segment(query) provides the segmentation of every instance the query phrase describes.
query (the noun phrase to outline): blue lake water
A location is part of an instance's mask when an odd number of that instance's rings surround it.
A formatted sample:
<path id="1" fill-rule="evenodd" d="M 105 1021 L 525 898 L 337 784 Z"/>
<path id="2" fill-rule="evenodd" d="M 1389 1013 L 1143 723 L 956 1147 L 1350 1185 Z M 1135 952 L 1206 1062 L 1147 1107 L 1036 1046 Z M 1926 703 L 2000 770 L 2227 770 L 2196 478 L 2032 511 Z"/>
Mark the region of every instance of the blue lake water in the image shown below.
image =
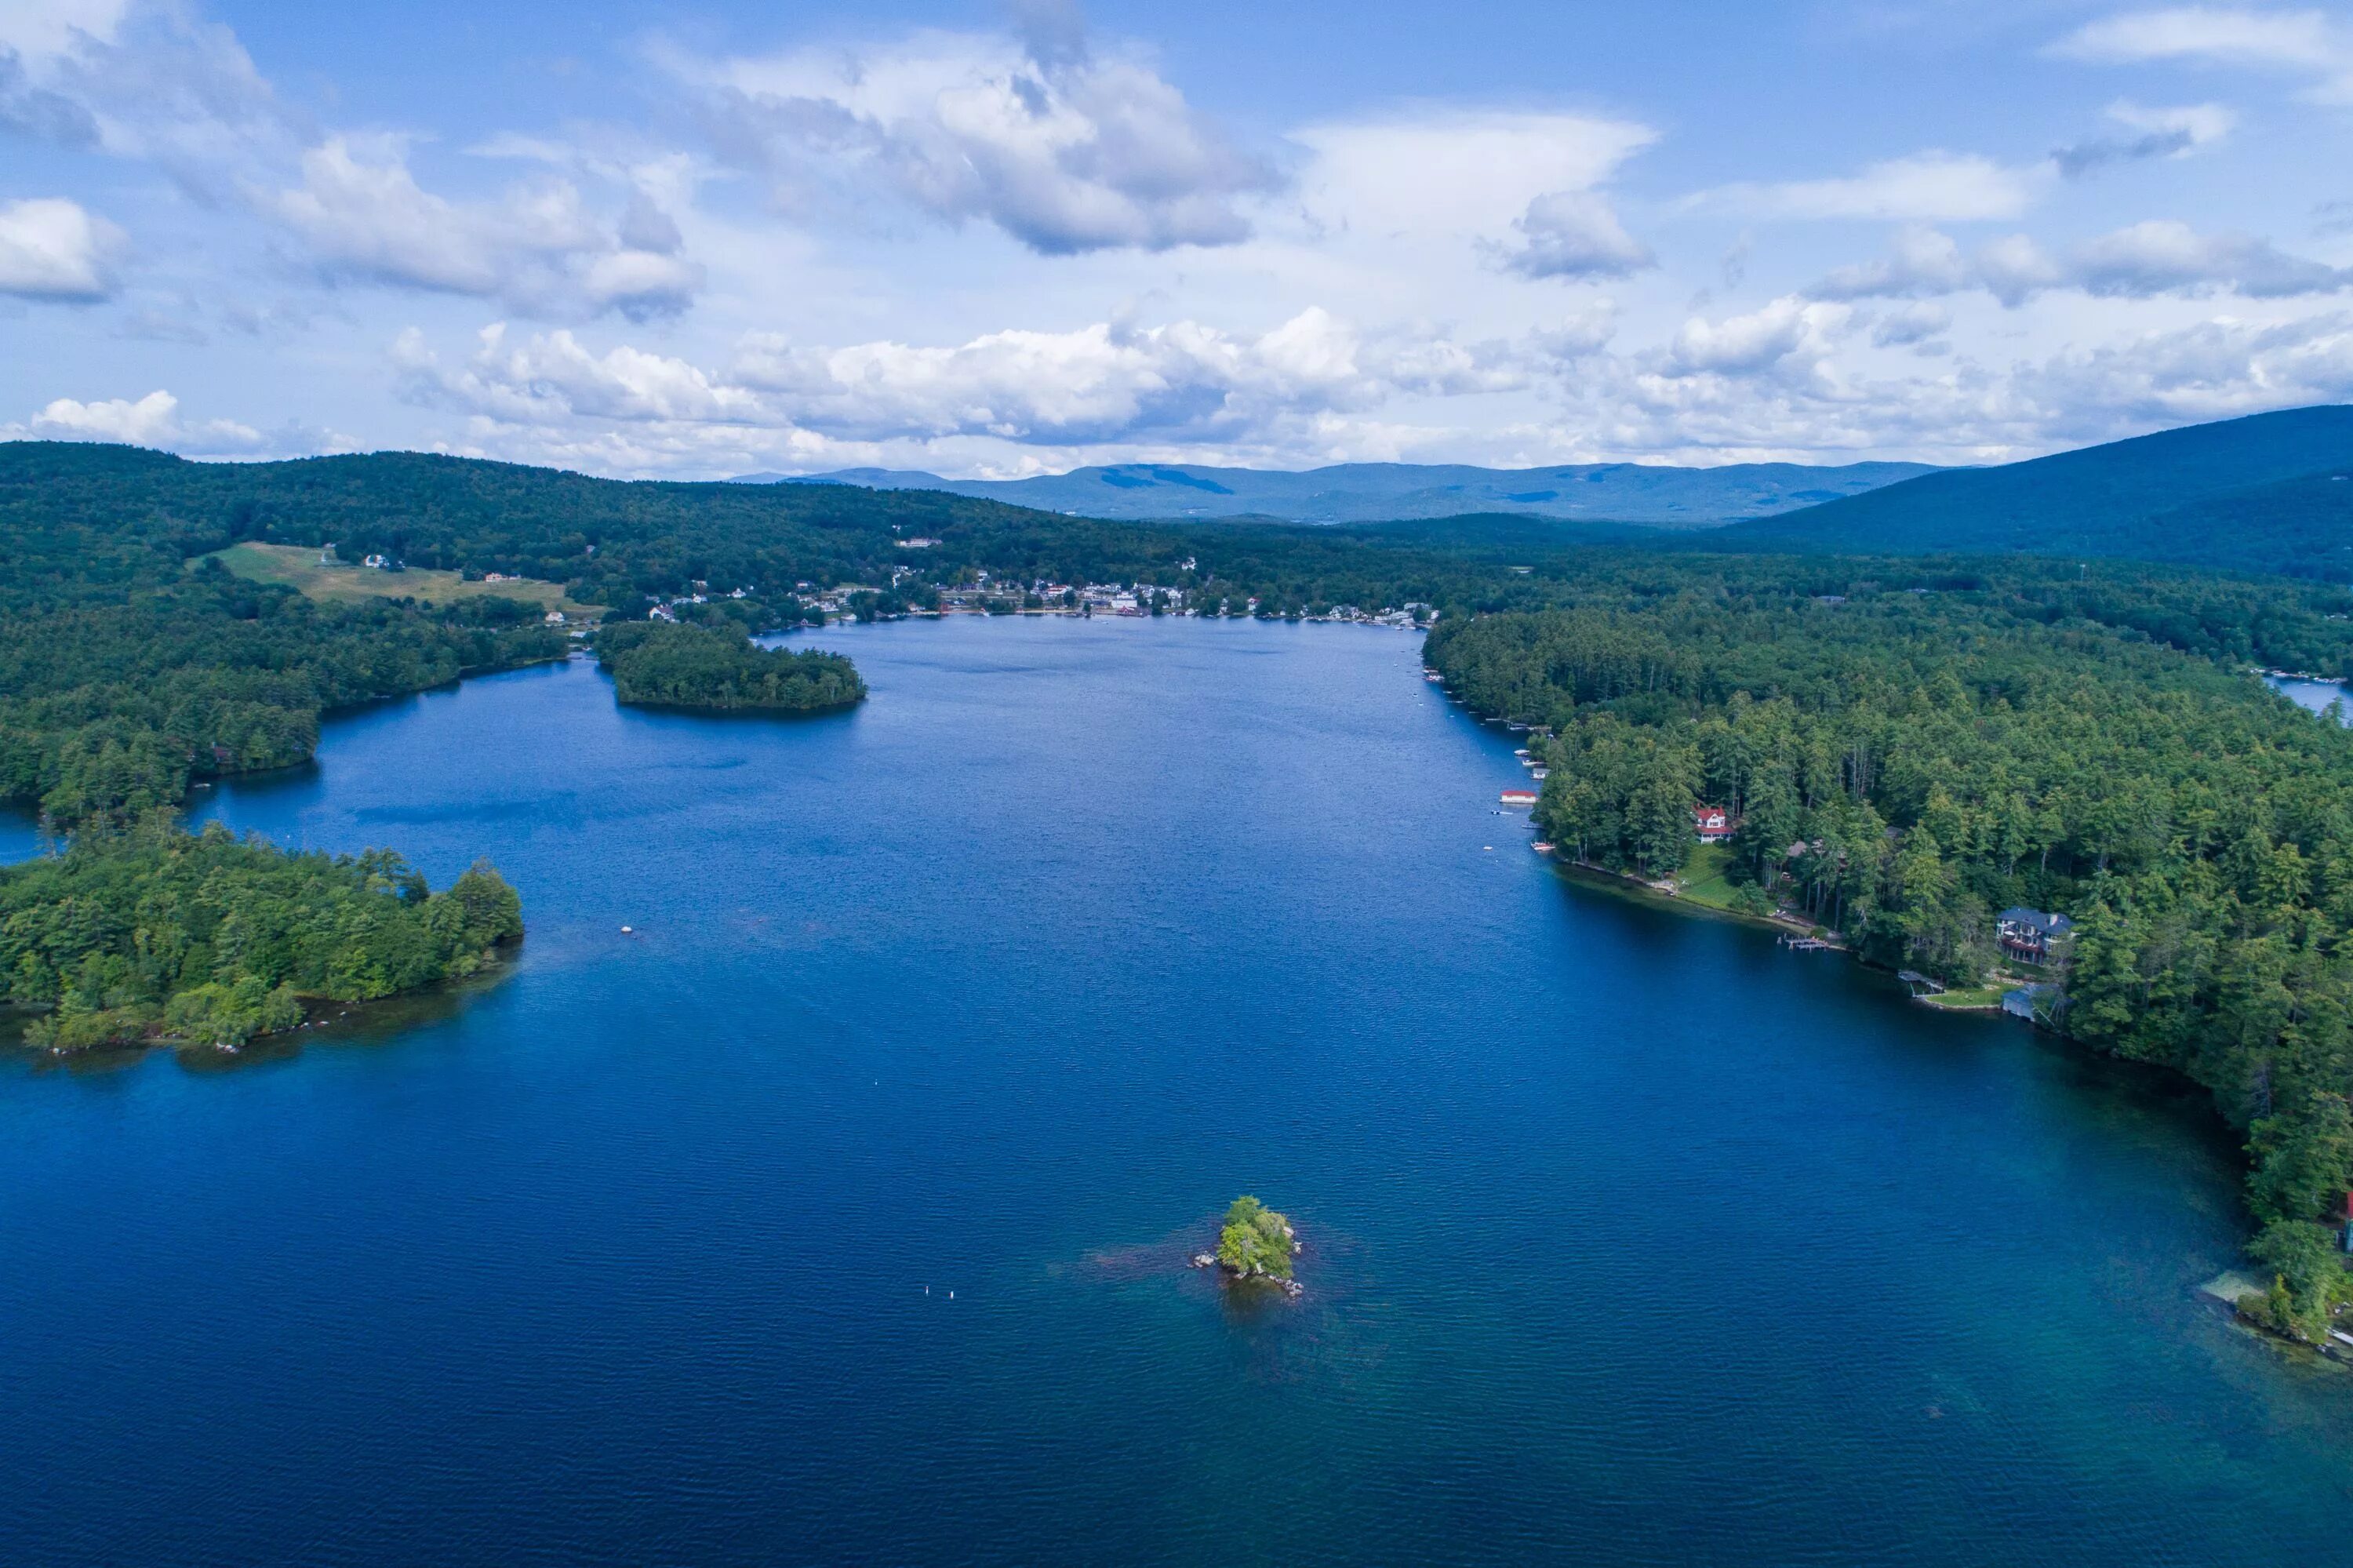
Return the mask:
<path id="1" fill-rule="evenodd" d="M 2325 713 L 2332 704 L 2345 703 L 2343 713 L 2347 722 L 2353 723 L 2353 698 L 2349 698 L 2344 683 L 2293 677 L 2266 675 L 2265 682 L 2274 689 L 2288 696 L 2298 705 L 2316 714 Z"/>
<path id="2" fill-rule="evenodd" d="M 1339 627 L 965 620 L 835 631 L 875 694 L 856 714 L 783 724 L 625 712 L 579 663 L 475 682 L 333 723 L 314 769 L 224 789 L 206 810 L 296 845 L 402 847 L 440 884 L 487 852 L 523 893 L 533 934 L 503 980 L 214 1067 L 165 1054 L 69 1071 L 0 1053 L 0 1562 L 46 1564 L 1464 1563 L 2194 1563 L 2333 1561 L 2353 1501 L 2353 1378 L 2284 1357 L 2202 1308 L 2191 1287 L 2235 1260 L 2237 1156 L 2193 1094 L 2075 1055 L 2011 1023 L 1930 1014 L 1855 966 L 1562 880 L 1493 803 L 1520 775 L 1506 736 L 1472 725 L 1418 677 L 1416 639 Z M 1233 1299 L 1182 1262 L 1241 1191 L 1290 1212 L 1307 1241 L 1302 1302 Z"/>

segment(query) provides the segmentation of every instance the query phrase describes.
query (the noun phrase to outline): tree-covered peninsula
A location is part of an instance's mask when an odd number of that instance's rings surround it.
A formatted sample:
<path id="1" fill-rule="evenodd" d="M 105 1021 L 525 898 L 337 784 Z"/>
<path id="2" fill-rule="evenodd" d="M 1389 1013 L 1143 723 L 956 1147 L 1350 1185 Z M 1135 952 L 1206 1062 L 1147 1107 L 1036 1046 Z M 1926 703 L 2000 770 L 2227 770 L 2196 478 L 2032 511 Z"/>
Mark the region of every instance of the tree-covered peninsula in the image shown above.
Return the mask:
<path id="1" fill-rule="evenodd" d="M 1551 726 L 1538 826 L 1568 856 L 1653 877 L 1676 870 L 1693 852 L 1693 804 L 1719 801 L 1736 822 L 1730 870 L 1763 910 L 1781 906 L 1840 932 L 1867 959 L 1975 986 L 1997 961 L 1996 913 L 2018 905 L 2073 917 L 2073 963 L 2046 969 L 2046 1016 L 2093 1048 L 2174 1068 L 2204 1086 L 2249 1141 L 2248 1202 L 2263 1230 L 2252 1248 L 2282 1280 L 2261 1311 L 2309 1338 L 2353 1286 L 2333 1246 L 2353 1172 L 2353 734 L 2305 713 L 2227 661 L 2198 657 L 2084 614 L 2044 615 L 2004 584 L 1912 592 L 1859 574 L 1791 580 L 1778 565 L 1660 594 L 1654 582 L 1589 583 L 1579 608 L 1440 624 L 1426 655 L 1474 710 Z"/>
<path id="2" fill-rule="evenodd" d="M 230 542 L 226 530 L 192 524 L 179 506 L 78 506 L 71 482 L 0 445 L 0 799 L 36 809 L 64 826 L 94 821 L 133 821 L 158 806 L 180 802 L 191 782 L 308 760 L 323 712 L 443 685 L 466 674 L 563 657 L 568 640 L 543 626 L 538 608 L 496 598 L 436 609 L 387 597 L 353 604 L 319 604 L 290 589 L 238 579 L 205 556 Z"/>
<path id="3" fill-rule="evenodd" d="M 27 1044 L 60 1051 L 164 1039 L 233 1049 L 253 1036 L 295 1028 L 313 1003 L 375 1000 L 480 970 L 499 947 L 522 935 L 519 897 L 485 861 L 438 894 L 396 854 L 376 850 L 355 857 L 284 853 L 259 842 L 239 841 L 216 823 L 191 835 L 158 820 L 128 832 L 86 831 L 61 854 L 0 870 L 0 976 L 9 1003 L 44 1010 L 25 1029 Z"/>
<path id="4" fill-rule="evenodd" d="M 866 698 L 867 688 L 848 657 L 818 651 L 769 650 L 756 645 L 734 624 L 705 625 L 635 621 L 607 627 L 597 633 L 595 646 L 600 663 L 614 677 L 617 700 L 630 705 L 733 711 L 815 713 L 851 706 Z"/>

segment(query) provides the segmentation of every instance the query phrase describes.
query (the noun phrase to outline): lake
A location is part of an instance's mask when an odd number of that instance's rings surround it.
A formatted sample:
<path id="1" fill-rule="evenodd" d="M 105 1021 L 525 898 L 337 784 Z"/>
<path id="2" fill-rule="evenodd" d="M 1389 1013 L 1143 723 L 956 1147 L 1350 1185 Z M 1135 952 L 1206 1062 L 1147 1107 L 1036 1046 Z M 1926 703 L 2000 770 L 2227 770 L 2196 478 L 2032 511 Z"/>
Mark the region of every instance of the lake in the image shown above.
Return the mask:
<path id="1" fill-rule="evenodd" d="M 1859 966 L 1564 879 L 1494 800 L 1521 779 L 1508 735 L 1471 723 L 1418 676 L 1418 638 L 1340 626 L 964 619 L 829 631 L 874 691 L 857 713 L 789 723 L 622 711 L 584 662 L 496 676 L 333 722 L 313 768 L 221 789 L 202 812 L 299 846 L 402 848 L 439 885 L 487 853 L 522 892 L 532 935 L 498 981 L 352 1020 L 219 1065 L 158 1054 L 70 1069 L 0 1053 L 0 1561 L 37 1564 L 1463 1563 L 2171 1563 L 2327 1562 L 2353 1507 L 2353 1379 L 2241 1334 L 2192 1294 L 2237 1255 L 2237 1152 L 2194 1093 L 2077 1054 L 2009 1021 L 1934 1015 Z M 1291 1213 L 1306 1241 L 1300 1302 L 1237 1298 L 1184 1263 L 1243 1191 Z"/>
<path id="2" fill-rule="evenodd" d="M 2333 704 L 2347 703 L 2347 710 L 2353 710 L 2353 701 L 2348 701 L 2346 686 L 2342 682 L 2266 674 L 2265 683 L 2300 705 L 2316 714 L 2324 714 Z M 2348 723 L 2353 723 L 2353 711 L 2340 710 Z"/>

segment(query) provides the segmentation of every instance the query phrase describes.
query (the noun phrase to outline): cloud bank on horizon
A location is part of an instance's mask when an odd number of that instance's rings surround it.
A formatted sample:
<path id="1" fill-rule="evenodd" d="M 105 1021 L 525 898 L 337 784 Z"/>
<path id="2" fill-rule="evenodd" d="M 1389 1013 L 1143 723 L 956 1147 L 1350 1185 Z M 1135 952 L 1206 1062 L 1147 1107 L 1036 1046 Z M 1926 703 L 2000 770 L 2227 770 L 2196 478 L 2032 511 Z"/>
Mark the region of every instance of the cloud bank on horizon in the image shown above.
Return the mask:
<path id="1" fill-rule="evenodd" d="M 0 0 L 0 439 L 115 440 L 230 458 L 406 446 L 652 477 L 872 465 L 1002 478 L 1131 460 L 1296 467 L 1339 461 L 1990 461 L 2353 393 L 2353 25 L 2316 8 L 1881 0 L 1683 7 L 1671 21 L 1593 4 L 1474 5 L 1438 26 L 1405 5 L 1160 7 L 934 5 L 886 24 L 870 8 L 575 3 L 558 12 L 358 3 L 325 16 L 225 0 Z"/>

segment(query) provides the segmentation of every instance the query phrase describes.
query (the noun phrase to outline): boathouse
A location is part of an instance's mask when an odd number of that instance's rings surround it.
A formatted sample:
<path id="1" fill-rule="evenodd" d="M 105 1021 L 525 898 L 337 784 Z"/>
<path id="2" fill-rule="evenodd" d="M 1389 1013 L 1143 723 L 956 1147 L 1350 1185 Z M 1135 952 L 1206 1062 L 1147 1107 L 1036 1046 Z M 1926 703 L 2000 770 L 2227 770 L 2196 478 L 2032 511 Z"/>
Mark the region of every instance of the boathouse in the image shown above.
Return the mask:
<path id="1" fill-rule="evenodd" d="M 2064 998 L 2061 988 L 2054 983 L 2040 982 L 2008 991 L 2002 996 L 2002 1011 L 2007 1014 L 2039 1023 L 2051 1022 L 2064 1005 Z"/>

